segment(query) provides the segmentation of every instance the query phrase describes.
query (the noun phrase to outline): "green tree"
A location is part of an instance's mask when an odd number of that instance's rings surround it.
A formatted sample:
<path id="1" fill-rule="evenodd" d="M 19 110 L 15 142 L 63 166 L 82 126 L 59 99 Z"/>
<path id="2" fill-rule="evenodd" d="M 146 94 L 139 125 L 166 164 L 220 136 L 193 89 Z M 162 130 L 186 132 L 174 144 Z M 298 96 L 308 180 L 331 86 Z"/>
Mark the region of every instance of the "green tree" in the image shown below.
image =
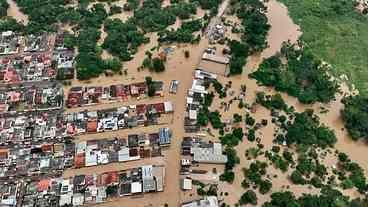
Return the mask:
<path id="1" fill-rule="evenodd" d="M 155 57 L 157 58 L 153 58 L 152 61 L 152 70 L 154 70 L 156 72 L 163 72 L 165 70 L 165 66 L 164 61 L 159 58 Z"/>
<path id="2" fill-rule="evenodd" d="M 241 205 L 245 205 L 248 204 L 257 205 L 257 197 L 255 192 L 251 190 L 249 190 L 245 192 L 241 197 L 239 201 L 240 206 Z"/>

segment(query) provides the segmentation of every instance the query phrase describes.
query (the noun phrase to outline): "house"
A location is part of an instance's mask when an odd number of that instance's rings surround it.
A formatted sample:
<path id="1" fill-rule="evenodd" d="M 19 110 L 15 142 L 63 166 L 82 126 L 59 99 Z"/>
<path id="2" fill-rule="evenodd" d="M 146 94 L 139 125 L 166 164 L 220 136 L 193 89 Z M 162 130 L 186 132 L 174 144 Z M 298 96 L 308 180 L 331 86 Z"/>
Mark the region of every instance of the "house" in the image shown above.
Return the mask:
<path id="1" fill-rule="evenodd" d="M 183 178 L 185 179 L 181 179 L 181 189 L 184 190 L 192 190 L 192 180 L 187 178 Z"/>
<path id="2" fill-rule="evenodd" d="M 206 146 L 196 145 L 191 147 L 191 153 L 193 156 L 193 161 L 200 163 L 219 164 L 225 164 L 227 161 L 227 156 L 223 154 L 222 149 L 222 144 L 220 143 L 213 143 Z"/>
<path id="3" fill-rule="evenodd" d="M 160 128 L 159 131 L 159 144 L 162 146 L 169 145 L 171 142 L 172 133 L 170 129 L 171 128 Z"/>

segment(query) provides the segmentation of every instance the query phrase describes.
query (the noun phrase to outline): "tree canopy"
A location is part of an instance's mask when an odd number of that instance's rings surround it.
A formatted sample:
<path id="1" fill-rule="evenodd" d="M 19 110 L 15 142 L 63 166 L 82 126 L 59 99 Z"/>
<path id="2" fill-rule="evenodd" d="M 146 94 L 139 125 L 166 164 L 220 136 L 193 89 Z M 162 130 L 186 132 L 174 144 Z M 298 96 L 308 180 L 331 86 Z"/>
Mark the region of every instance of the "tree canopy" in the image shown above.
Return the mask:
<path id="1" fill-rule="evenodd" d="M 294 45 L 285 43 L 282 49 L 281 56 L 273 56 L 264 60 L 257 70 L 249 76 L 256 79 L 258 83 L 267 86 L 274 86 L 276 90 L 286 92 L 290 95 L 298 98 L 299 101 L 306 104 L 311 104 L 317 102 L 328 102 L 335 98 L 335 95 L 338 90 L 338 85 L 336 81 L 332 80 L 326 71 L 329 67 L 324 64 L 316 57 L 310 53 L 308 49 L 296 49 Z M 287 64 L 282 64 L 281 58 L 285 58 L 287 60 Z"/>
<path id="2" fill-rule="evenodd" d="M 9 7 L 9 5 L 6 0 L 0 0 L 0 18 L 7 16 L 7 10 Z"/>
<path id="3" fill-rule="evenodd" d="M 343 110 L 341 111 L 341 115 L 345 125 L 351 137 L 356 140 L 359 139 L 367 139 L 368 137 L 368 98 L 360 95 L 356 96 L 352 96 L 344 98 L 342 102 L 345 106 Z"/>
<path id="4" fill-rule="evenodd" d="M 131 60 L 133 55 L 137 52 L 137 48 L 141 45 L 149 42 L 149 39 L 144 36 L 144 35 L 137 27 L 133 22 L 129 21 L 124 23 L 119 19 L 115 19 L 111 20 L 106 20 L 104 28 L 108 35 L 107 36 L 102 45 L 102 47 L 115 56 L 119 57 L 122 61 L 126 61 Z"/>
<path id="5" fill-rule="evenodd" d="M 297 113 L 296 112 L 294 122 L 287 126 L 287 132 L 285 138 L 286 144 L 294 144 L 313 145 L 321 147 L 332 147 L 336 143 L 337 139 L 334 131 L 319 122 L 319 118 L 315 115 L 312 110 L 308 110 L 301 113 Z"/>

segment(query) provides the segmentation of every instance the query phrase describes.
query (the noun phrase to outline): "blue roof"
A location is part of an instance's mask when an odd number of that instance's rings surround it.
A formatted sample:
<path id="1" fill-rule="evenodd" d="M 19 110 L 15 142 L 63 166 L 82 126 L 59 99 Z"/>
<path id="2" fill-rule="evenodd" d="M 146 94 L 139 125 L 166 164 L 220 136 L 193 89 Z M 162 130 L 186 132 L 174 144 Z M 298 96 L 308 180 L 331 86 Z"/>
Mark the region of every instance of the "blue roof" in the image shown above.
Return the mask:
<path id="1" fill-rule="evenodd" d="M 160 128 L 159 131 L 159 140 L 160 144 L 169 144 L 171 141 L 172 134 L 170 129 L 168 128 Z"/>

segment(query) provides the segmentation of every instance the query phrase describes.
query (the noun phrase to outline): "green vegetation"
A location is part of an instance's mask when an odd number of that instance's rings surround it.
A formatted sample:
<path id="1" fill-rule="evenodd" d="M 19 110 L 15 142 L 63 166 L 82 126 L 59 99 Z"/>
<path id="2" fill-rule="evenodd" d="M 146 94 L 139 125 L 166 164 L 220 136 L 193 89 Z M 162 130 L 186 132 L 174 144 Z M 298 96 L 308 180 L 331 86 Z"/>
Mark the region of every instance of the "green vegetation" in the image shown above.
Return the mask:
<path id="1" fill-rule="evenodd" d="M 219 111 L 213 111 L 215 112 L 210 112 L 208 115 L 209 120 L 211 124 L 214 129 L 220 129 L 224 127 L 224 125 L 222 121 L 221 120 L 221 113 L 220 115 Z"/>
<path id="2" fill-rule="evenodd" d="M 225 170 L 223 174 L 219 176 L 221 181 L 225 181 L 231 183 L 232 183 L 235 177 L 234 171 L 233 173 L 232 170 L 235 166 L 235 165 L 240 163 L 240 159 L 237 155 L 237 153 L 235 149 L 231 147 L 227 147 L 225 150 L 225 154 L 227 155 L 228 160 L 225 166 Z"/>
<path id="3" fill-rule="evenodd" d="M 148 91 L 147 93 L 149 97 L 151 97 L 155 96 L 156 90 L 154 83 L 154 80 L 153 82 L 152 77 L 148 76 L 149 77 L 145 77 L 145 81 L 147 85 Z"/>
<path id="4" fill-rule="evenodd" d="M 219 98 L 221 99 L 226 97 L 226 88 L 224 88 L 220 82 L 216 80 L 215 79 L 212 83 L 212 84 L 214 88 L 217 93 L 218 95 L 219 93 Z"/>
<path id="5" fill-rule="evenodd" d="M 162 4 L 161 0 L 146 0 L 145 2 L 144 0 L 142 7 L 139 8 L 134 11 L 134 23 L 136 23 L 142 30 L 146 32 L 150 32 L 161 31 L 165 29 L 170 25 L 174 24 L 176 20 L 176 16 L 171 12 L 169 8 L 162 8 Z"/>
<path id="6" fill-rule="evenodd" d="M 24 31 L 24 27 L 21 23 L 17 22 L 14 18 L 10 17 L 5 17 L 0 19 L 0 32 L 9 31 L 19 32 L 23 32 Z"/>
<path id="7" fill-rule="evenodd" d="M 252 128 L 248 130 L 248 134 L 247 137 L 248 141 L 253 142 L 255 141 L 256 137 L 255 133 L 255 129 L 253 128 Z"/>
<path id="8" fill-rule="evenodd" d="M 268 95 L 266 96 L 265 92 L 257 92 L 256 97 L 256 102 L 260 104 L 268 109 L 272 110 L 281 110 L 288 111 L 288 107 L 279 93 L 278 93 L 274 95 Z"/>
<path id="9" fill-rule="evenodd" d="M 29 22 L 27 26 L 27 32 L 32 33 L 39 33 L 43 31 L 56 31 L 57 29 L 56 25 L 59 21 L 66 22 L 80 22 L 80 14 L 83 11 L 78 11 L 74 9 L 64 7 L 70 2 L 61 0 L 47 0 L 43 1 L 33 0 L 17 0 L 16 3 L 20 8 L 22 12 L 29 16 Z"/>
<path id="10" fill-rule="evenodd" d="M 196 181 L 195 184 L 196 185 L 198 186 L 197 191 L 198 195 L 203 196 L 217 196 L 217 191 L 218 189 L 217 185 L 213 184 L 207 184 L 207 185 L 202 183 L 198 181 Z"/>
<path id="11" fill-rule="evenodd" d="M 262 194 L 266 194 L 267 193 L 271 190 L 272 186 L 272 182 L 268 180 L 263 178 L 266 174 L 267 163 L 256 160 L 256 161 L 251 163 L 249 167 L 250 168 L 243 168 L 243 171 L 245 179 L 241 185 L 248 188 L 251 183 L 257 187 L 255 188 L 259 188 L 259 192 Z"/>
<path id="12" fill-rule="evenodd" d="M 231 132 L 233 133 L 229 133 L 219 138 L 222 144 L 228 146 L 237 146 L 243 139 L 244 134 L 242 128 L 236 128 Z"/>
<path id="13" fill-rule="evenodd" d="M 276 153 L 274 153 L 266 152 L 265 156 L 274 164 L 275 168 L 279 169 L 283 172 L 287 172 L 287 171 L 289 168 L 289 164 L 292 164 L 285 160 L 284 161 L 283 157 Z"/>
<path id="14" fill-rule="evenodd" d="M 308 46 L 313 53 L 324 60 L 333 65 L 333 72 L 339 75 L 346 74 L 349 78 L 363 94 L 367 94 L 368 90 L 368 77 L 367 73 L 368 63 L 368 49 L 368 39 L 366 38 L 368 35 L 368 16 L 360 14 L 354 7 L 355 0 L 312 0 L 314 1 L 304 0 L 299 1 L 291 0 L 280 0 L 286 5 L 293 20 L 300 26 L 303 33 L 302 39 Z"/>
<path id="15" fill-rule="evenodd" d="M 104 28 L 108 35 L 105 40 L 102 47 L 112 54 L 118 57 L 123 61 L 127 61 L 132 59 L 132 55 L 133 55 L 137 52 L 137 48 L 141 45 L 149 42 L 149 39 L 145 37 L 143 33 L 139 31 L 136 25 L 132 22 L 128 21 L 124 23 L 119 19 L 115 19 L 111 20 L 109 19 L 105 22 L 105 26 Z"/>
<path id="16" fill-rule="evenodd" d="M 253 117 L 248 114 L 247 113 L 245 121 L 246 125 L 251 126 L 253 126 L 254 125 L 256 121 Z"/>
<path id="17" fill-rule="evenodd" d="M 222 0 L 191 0 L 191 2 L 198 2 L 201 8 L 205 10 L 210 10 L 211 17 L 212 16 L 216 15 L 216 14 L 218 10 L 219 5 L 221 4 Z"/>
<path id="18" fill-rule="evenodd" d="M 256 79 L 258 83 L 267 86 L 274 86 L 277 91 L 287 92 L 291 96 L 297 97 L 300 102 L 307 104 L 311 104 L 317 102 L 322 102 L 326 103 L 334 99 L 335 94 L 338 90 L 338 86 L 336 82 L 331 80 L 329 75 L 325 72 L 329 67 L 321 63 L 321 60 L 317 59 L 308 49 L 296 49 L 295 46 L 285 43 L 281 51 L 281 57 L 273 56 L 264 60 L 262 64 L 260 65 L 258 70 L 250 75 L 251 77 Z M 287 60 L 287 64 L 283 65 L 280 58 L 284 58 Z"/>
<path id="19" fill-rule="evenodd" d="M 124 11 L 132 11 L 138 8 L 139 6 L 139 2 L 141 1 L 137 0 L 127 0 L 127 2 L 124 6 L 124 8 L 123 6 Z"/>
<path id="20" fill-rule="evenodd" d="M 7 10 L 9 7 L 9 5 L 6 0 L 0 0 L 0 18 L 2 18 L 6 16 L 7 16 Z"/>
<path id="21" fill-rule="evenodd" d="M 143 68 L 147 68 L 151 71 L 157 72 L 161 72 L 165 71 L 166 67 L 165 66 L 165 61 L 158 57 L 152 58 L 152 54 L 150 53 L 148 53 L 148 55 L 143 61 L 142 66 Z"/>
<path id="22" fill-rule="evenodd" d="M 242 116 L 236 113 L 236 114 L 233 115 L 233 121 L 234 123 L 238 123 L 242 121 Z"/>
<path id="23" fill-rule="evenodd" d="M 267 35 L 270 28 L 265 12 L 267 11 L 267 9 L 261 0 L 239 0 L 232 2 L 234 11 L 239 19 L 241 19 L 242 31 L 242 41 L 248 45 L 251 52 L 259 52 L 267 47 Z"/>
<path id="24" fill-rule="evenodd" d="M 195 43 L 199 42 L 200 38 L 199 34 L 196 38 L 193 33 L 202 29 L 203 25 L 202 24 L 202 20 L 200 19 L 196 19 L 198 20 L 194 20 L 183 22 L 183 23 L 179 29 L 175 30 L 171 29 L 172 30 L 165 30 L 161 32 L 158 33 L 159 37 L 158 40 L 159 42 L 172 43 L 176 42 L 179 43 Z"/>
<path id="25" fill-rule="evenodd" d="M 112 5 L 110 8 L 109 16 L 110 15 L 118 14 L 123 12 L 123 8 L 117 5 Z"/>
<path id="26" fill-rule="evenodd" d="M 251 190 L 247 190 L 241 197 L 239 201 L 240 206 L 241 205 L 244 205 L 248 204 L 257 205 L 257 197 L 255 192 Z"/>
<path id="27" fill-rule="evenodd" d="M 241 74 L 243 70 L 243 68 L 246 63 L 246 58 L 248 57 L 249 53 L 249 47 L 245 44 L 235 40 L 231 40 L 228 44 L 229 44 L 231 55 L 230 63 L 229 65 L 230 71 L 230 75 L 234 75 Z"/>
<path id="28" fill-rule="evenodd" d="M 169 8 L 170 11 L 181 19 L 183 20 L 185 19 L 189 19 L 191 16 L 196 14 L 197 10 L 197 6 L 195 3 L 189 2 L 181 1 L 176 4 L 170 5 Z"/>
<path id="29" fill-rule="evenodd" d="M 356 163 L 348 159 L 340 159 L 339 163 L 340 179 L 341 181 L 342 179 L 342 183 L 341 183 L 343 188 L 349 188 L 353 187 L 353 186 L 357 188 L 359 192 L 363 193 L 367 192 L 368 188 L 368 186 L 365 175 L 364 176 L 364 171 L 361 166 L 360 166 Z"/>
<path id="30" fill-rule="evenodd" d="M 80 22 L 81 27 L 78 38 L 77 37 L 78 53 L 76 59 L 77 65 L 76 63 L 77 77 L 78 79 L 83 80 L 89 79 L 93 77 L 98 77 L 105 69 L 104 61 L 100 58 L 101 50 L 97 45 L 97 42 L 101 35 L 99 29 L 104 21 L 107 17 L 106 10 L 102 4 L 95 4 L 90 10 L 86 10 L 82 9 L 82 12 L 85 17 L 84 21 Z"/>
<path id="31" fill-rule="evenodd" d="M 367 199 L 363 199 L 357 198 L 359 199 L 350 200 L 349 197 L 345 196 L 340 192 L 330 187 L 324 187 L 319 195 L 305 194 L 298 198 L 295 197 L 293 193 L 289 191 L 281 192 L 276 192 L 271 195 L 271 200 L 263 204 L 262 207 L 313 207 L 317 206 L 324 207 L 339 207 L 343 206 L 350 207 L 365 207 L 368 203 Z"/>
<path id="32" fill-rule="evenodd" d="M 336 143 L 337 139 L 333 130 L 332 130 L 320 123 L 318 117 L 314 115 L 312 110 L 308 110 L 302 113 L 296 113 L 294 121 L 287 127 L 287 132 L 285 138 L 286 143 L 289 145 L 291 144 L 313 145 L 321 147 L 332 147 Z"/>
<path id="33" fill-rule="evenodd" d="M 342 102 L 344 103 L 345 107 L 341 112 L 342 117 L 344 121 L 345 126 L 347 129 L 350 135 L 354 140 L 363 139 L 367 139 L 368 137 L 368 98 L 367 98 L 363 96 L 360 95 L 356 96 L 352 96 L 345 98 L 344 98 Z"/>

